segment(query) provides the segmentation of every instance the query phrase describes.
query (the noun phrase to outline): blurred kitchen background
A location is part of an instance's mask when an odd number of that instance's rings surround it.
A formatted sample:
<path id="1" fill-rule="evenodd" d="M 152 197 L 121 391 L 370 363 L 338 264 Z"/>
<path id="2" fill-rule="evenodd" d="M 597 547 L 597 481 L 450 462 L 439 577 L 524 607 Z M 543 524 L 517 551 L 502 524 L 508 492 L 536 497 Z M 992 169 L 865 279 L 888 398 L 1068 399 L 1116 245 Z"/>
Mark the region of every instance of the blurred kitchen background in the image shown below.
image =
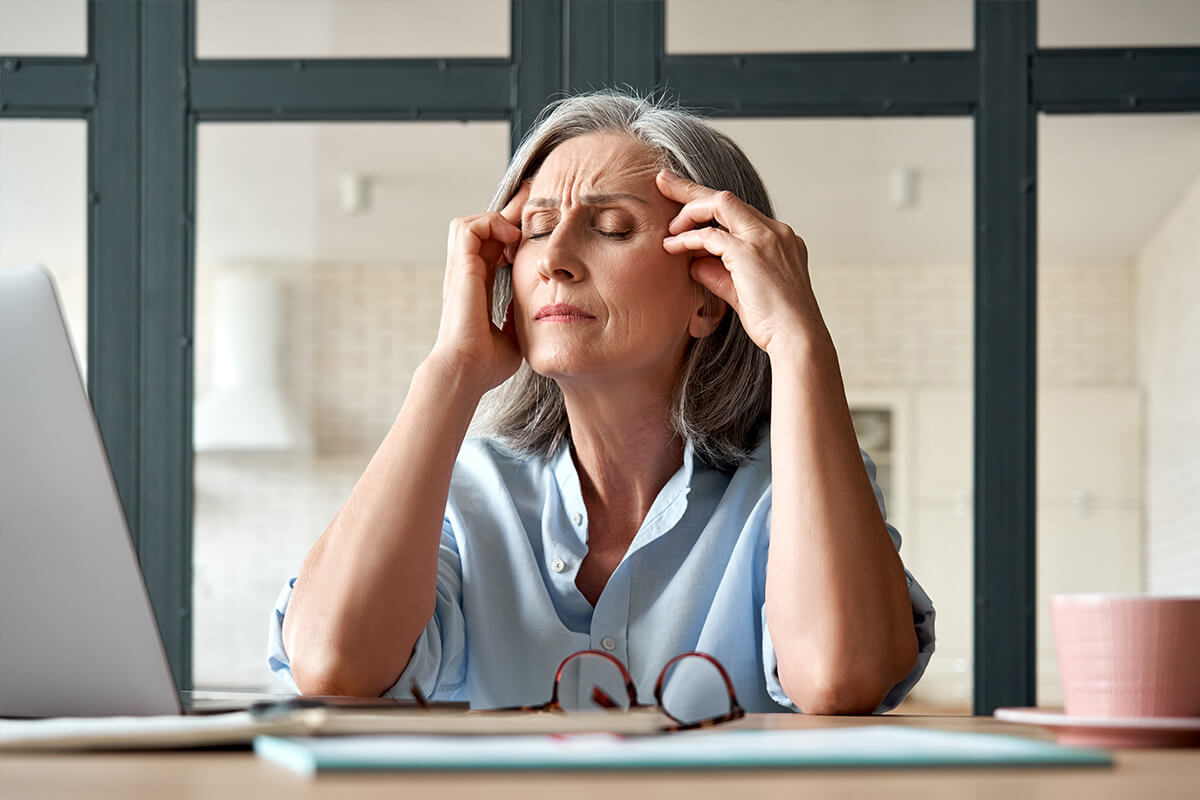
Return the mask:
<path id="1" fill-rule="evenodd" d="M 350 123 L 205 123 L 198 132 L 195 385 L 194 677 L 196 688 L 272 687 L 265 657 L 267 618 L 277 593 L 340 506 L 400 407 L 414 369 L 435 339 L 448 220 L 484 209 L 511 149 L 507 122 Z M 1050 594 L 1068 591 L 1196 593 L 1200 590 L 1200 237 L 1200 114 L 1041 117 L 1039 123 L 1038 699 L 1041 706 L 1061 703 L 1047 610 Z M 938 651 L 911 700 L 920 706 L 969 713 L 972 688 L 973 128 L 969 118 L 839 119 L 725 119 L 714 123 L 741 143 L 764 177 L 779 212 L 808 242 L 816 293 L 837 345 L 860 439 L 881 467 L 891 518 L 905 538 L 901 555 L 937 605 Z M 508 56 L 509 0 L 197 0 L 197 48 L 203 57 Z M 739 1 L 667 0 L 668 52 L 971 48 L 973 29 L 971 0 Z M 1 120 L 0 125 L 0 266 L 43 262 L 56 275 L 78 353 L 86 355 L 86 133 L 83 121 Z M 1040 0 L 1039 41 L 1043 46 L 1200 45 L 1200 4 L 1191 0 Z M 85 0 L 0 0 L 0 53 L 82 54 L 86 40 Z"/>

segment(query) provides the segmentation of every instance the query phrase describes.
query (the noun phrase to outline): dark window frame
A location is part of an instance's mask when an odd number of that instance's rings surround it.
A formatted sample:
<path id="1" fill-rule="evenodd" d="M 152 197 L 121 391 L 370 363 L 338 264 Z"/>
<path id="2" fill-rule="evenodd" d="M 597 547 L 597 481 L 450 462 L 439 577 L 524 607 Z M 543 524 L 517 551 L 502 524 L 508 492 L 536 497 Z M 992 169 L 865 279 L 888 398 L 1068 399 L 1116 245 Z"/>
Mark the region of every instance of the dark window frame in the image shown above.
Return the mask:
<path id="1" fill-rule="evenodd" d="M 664 0 L 513 0 L 509 58 L 381 59 L 195 59 L 194 0 L 88 0 L 88 54 L 81 57 L 0 56 L 0 118 L 70 118 L 88 121 L 89 389 L 175 676 L 184 689 L 192 685 L 192 404 L 196 125 L 203 120 L 509 120 L 516 142 L 548 99 L 568 91 L 622 83 L 644 90 L 666 85 L 683 103 L 726 116 L 765 117 L 972 116 L 975 124 L 975 318 L 974 365 L 975 713 L 1036 702 L 1036 162 L 1038 113 L 1200 112 L 1200 47 L 1038 48 L 1036 38 L 1036 0 L 975 0 L 975 48 L 966 51 L 667 55 Z"/>

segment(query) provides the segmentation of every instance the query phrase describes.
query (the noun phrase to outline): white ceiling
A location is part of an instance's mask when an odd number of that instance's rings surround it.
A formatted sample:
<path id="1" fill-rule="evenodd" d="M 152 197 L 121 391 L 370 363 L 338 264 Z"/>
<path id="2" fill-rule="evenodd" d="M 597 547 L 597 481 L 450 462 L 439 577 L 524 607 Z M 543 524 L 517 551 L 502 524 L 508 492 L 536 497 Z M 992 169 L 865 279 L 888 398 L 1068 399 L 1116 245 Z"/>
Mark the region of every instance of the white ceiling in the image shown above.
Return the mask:
<path id="1" fill-rule="evenodd" d="M 503 167 L 508 148 L 504 123 L 365 123 L 328 125 L 213 124 L 200 127 L 198 169 L 198 256 L 202 262 L 348 260 L 443 262 L 446 225 L 450 217 L 482 210 Z M 721 121 L 715 123 L 741 142 L 763 175 L 781 216 L 806 237 L 814 258 L 829 262 L 910 261 L 968 262 L 972 259 L 973 133 L 967 118 Z M 1040 252 L 1043 260 L 1129 262 L 1190 183 L 1200 177 L 1200 114 L 1045 117 L 1040 122 Z M 506 0 L 198 0 L 201 55 L 505 55 L 509 39 Z M 970 46 L 972 0 L 669 0 L 667 40 L 674 49 L 759 49 Z M 81 265 L 85 250 L 85 131 L 80 121 L 0 121 L 0 264 L 29 259 Z M 1200 41 L 1200 0 L 1040 0 L 1042 42 L 1056 43 Z M 83 0 L 0 0 L 0 52 L 13 51 L 13 40 L 53 49 L 52 32 L 62 32 L 61 48 L 82 31 Z M 339 179 L 349 172 L 372 178 L 374 208 L 362 214 L 346 216 L 338 208 Z M 892 175 L 903 168 L 915 170 L 916 205 L 898 210 L 888 203 Z"/>
<path id="2" fill-rule="evenodd" d="M 509 139 L 507 123 L 426 122 L 420 123 L 258 124 L 201 124 L 198 138 L 197 263 L 351 261 L 443 264 L 449 219 L 483 210 L 507 162 Z M 360 213 L 348 214 L 341 209 L 341 181 L 345 175 L 365 176 L 370 207 Z"/>
<path id="3" fill-rule="evenodd" d="M 1200 113 L 1174 115 L 1068 116 L 1041 116 L 1039 127 L 1039 245 L 1043 260 L 1125 262 L 1134 256 L 1200 175 Z"/>
<path id="4" fill-rule="evenodd" d="M 930 262 L 971 263 L 973 257 L 972 218 L 972 123 L 964 119 L 826 120 L 720 120 L 715 124 L 740 144 L 759 171 L 775 204 L 776 216 L 788 222 L 807 242 L 812 260 L 839 263 L 897 262 Z M 915 206 L 897 209 L 890 204 L 892 172 L 906 168 L 916 170 Z"/>

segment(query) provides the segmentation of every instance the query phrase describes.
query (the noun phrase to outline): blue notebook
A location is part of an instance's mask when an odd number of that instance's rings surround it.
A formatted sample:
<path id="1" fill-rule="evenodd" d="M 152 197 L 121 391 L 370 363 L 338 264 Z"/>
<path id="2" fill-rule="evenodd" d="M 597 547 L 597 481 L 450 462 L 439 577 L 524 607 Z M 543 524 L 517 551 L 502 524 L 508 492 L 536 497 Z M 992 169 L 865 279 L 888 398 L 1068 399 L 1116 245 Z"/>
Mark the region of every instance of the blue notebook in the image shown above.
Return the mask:
<path id="1" fill-rule="evenodd" d="M 1111 766 L 1112 759 L 1105 751 L 1070 747 L 1016 736 L 950 732 L 886 725 L 817 730 L 745 730 L 701 731 L 642 737 L 621 737 L 608 734 L 578 734 L 559 736 L 435 736 L 257 737 L 254 749 L 259 756 L 306 776 L 326 771 L 375 770 L 648 769 L 929 767 L 1004 766 Z"/>

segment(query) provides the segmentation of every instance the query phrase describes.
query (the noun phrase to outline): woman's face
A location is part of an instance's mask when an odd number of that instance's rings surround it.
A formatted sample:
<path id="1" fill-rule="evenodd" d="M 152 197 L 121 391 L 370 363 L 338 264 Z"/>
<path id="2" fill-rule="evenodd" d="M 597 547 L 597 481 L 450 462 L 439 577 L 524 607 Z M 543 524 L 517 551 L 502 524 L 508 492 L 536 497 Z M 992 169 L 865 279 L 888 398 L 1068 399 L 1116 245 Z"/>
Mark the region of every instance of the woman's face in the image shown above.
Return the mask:
<path id="1" fill-rule="evenodd" d="M 681 206 L 659 193 L 654 180 L 659 167 L 649 147 L 622 134 L 606 133 L 574 137 L 553 150 L 534 177 L 522 217 L 522 239 L 513 264 L 513 313 L 520 350 L 534 371 L 567 385 L 599 379 L 635 378 L 660 386 L 673 385 L 691 335 L 702 335 L 695 319 L 704 299 L 702 289 L 689 277 L 689 255 L 670 255 L 661 246 L 669 223 Z"/>

